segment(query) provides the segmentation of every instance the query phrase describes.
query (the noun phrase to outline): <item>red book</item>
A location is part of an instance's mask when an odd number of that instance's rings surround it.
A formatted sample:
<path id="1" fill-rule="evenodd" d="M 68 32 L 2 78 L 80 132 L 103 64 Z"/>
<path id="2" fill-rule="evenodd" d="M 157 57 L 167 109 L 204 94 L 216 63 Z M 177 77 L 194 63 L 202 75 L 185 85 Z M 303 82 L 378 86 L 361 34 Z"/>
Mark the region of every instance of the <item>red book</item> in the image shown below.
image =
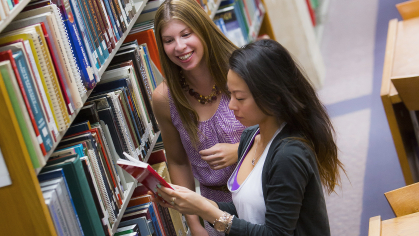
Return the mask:
<path id="1" fill-rule="evenodd" d="M 117 162 L 118 165 L 136 179 L 139 183 L 143 184 L 146 188 L 152 192 L 157 196 L 157 192 L 155 190 L 158 184 L 165 187 L 173 189 L 152 167 L 148 164 L 144 162 L 135 159 L 124 152 L 125 157 L 129 160 L 119 159 Z"/>
<path id="2" fill-rule="evenodd" d="M 166 162 L 166 157 L 163 150 L 159 150 L 159 151 L 152 152 L 149 158 L 148 163 L 151 165 L 158 164 L 156 163 Z"/>
<path id="3" fill-rule="evenodd" d="M 154 32 L 153 29 L 149 29 L 144 31 L 131 34 L 129 34 L 126 38 L 124 42 L 130 42 L 136 40 L 137 40 L 139 46 L 140 44 L 146 43 L 148 48 L 151 59 L 162 74 L 163 74 L 159 57 L 159 54 L 157 45 Z"/>
<path id="4" fill-rule="evenodd" d="M 19 73 L 11 50 L 6 50 L 8 51 L 0 52 L 0 62 L 3 61 L 9 60 L 13 69 L 15 76 L 21 92 L 24 102 L 30 118 L 31 120 L 32 125 L 36 135 L 42 152 L 44 156 L 46 155 L 46 151 L 37 125 L 31 108 L 30 105 L 27 95 L 24 89 L 22 81 Z"/>
<path id="5" fill-rule="evenodd" d="M 50 53 L 56 51 L 53 47 L 51 41 L 51 39 L 48 34 L 44 24 L 42 21 L 40 24 L 42 28 L 44 35 L 50 54 L 53 64 L 58 80 L 60 87 L 61 93 L 63 97 L 65 104 L 67 104 L 66 107 L 69 115 L 72 115 L 74 112 L 72 108 L 72 105 L 67 93 L 66 87 L 66 83 L 64 81 L 63 74 L 62 76 L 61 72 L 58 67 L 59 67 L 57 59 L 55 55 L 55 53 Z"/>

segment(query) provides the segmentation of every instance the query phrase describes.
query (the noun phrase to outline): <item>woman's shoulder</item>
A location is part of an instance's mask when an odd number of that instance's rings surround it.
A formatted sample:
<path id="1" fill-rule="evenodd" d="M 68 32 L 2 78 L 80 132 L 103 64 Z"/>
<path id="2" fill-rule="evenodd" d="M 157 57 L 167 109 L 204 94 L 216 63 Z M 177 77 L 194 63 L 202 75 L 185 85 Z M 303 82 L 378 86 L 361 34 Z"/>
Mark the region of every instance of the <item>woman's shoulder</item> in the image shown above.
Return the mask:
<path id="1" fill-rule="evenodd" d="M 169 103 L 169 97 L 168 93 L 169 89 L 166 83 L 164 81 L 160 83 L 153 92 L 152 96 L 153 102 L 154 103 L 156 102 L 160 104 L 163 103 Z"/>
<path id="2" fill-rule="evenodd" d="M 167 84 L 163 81 L 164 82 L 160 83 L 153 92 L 152 97 L 153 110 L 159 118 L 162 115 L 170 118 L 170 106 L 168 90 L 169 91 Z"/>

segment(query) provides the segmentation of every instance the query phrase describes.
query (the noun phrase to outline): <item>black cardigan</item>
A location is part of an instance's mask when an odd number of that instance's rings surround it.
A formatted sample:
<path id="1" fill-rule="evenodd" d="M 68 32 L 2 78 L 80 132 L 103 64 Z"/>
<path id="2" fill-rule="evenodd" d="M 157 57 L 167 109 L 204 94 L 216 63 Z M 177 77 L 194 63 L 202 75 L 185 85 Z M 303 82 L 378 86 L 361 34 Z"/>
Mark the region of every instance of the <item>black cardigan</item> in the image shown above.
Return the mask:
<path id="1" fill-rule="evenodd" d="M 295 235 L 326 236 L 330 235 L 330 230 L 325 201 L 323 191 L 314 153 L 307 145 L 300 141 L 292 138 L 301 136 L 291 130 L 290 126 L 286 125 L 283 129 L 274 139 L 270 147 L 263 167 L 262 176 L 262 184 L 264 199 L 266 206 L 265 221 L 265 225 L 254 224 L 238 218 L 237 212 L 233 202 L 226 203 L 220 202 L 217 203 L 220 209 L 236 216 L 233 221 L 229 236 L 240 236 L 253 235 L 257 236 L 268 235 L 276 236 L 289 235 Z M 254 133 L 258 130 L 258 126 L 254 126 L 246 129 L 242 134 L 238 150 L 239 158 L 241 158 Z"/>

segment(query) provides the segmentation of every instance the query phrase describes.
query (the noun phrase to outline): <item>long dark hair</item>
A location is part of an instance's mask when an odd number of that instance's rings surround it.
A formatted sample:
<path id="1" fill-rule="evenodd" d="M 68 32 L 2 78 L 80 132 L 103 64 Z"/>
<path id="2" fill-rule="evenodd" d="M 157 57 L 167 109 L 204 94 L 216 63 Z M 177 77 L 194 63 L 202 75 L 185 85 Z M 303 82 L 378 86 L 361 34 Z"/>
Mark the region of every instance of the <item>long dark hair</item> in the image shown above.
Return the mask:
<path id="1" fill-rule="evenodd" d="M 302 141 L 308 144 L 315 152 L 321 180 L 326 189 L 329 194 L 334 191 L 335 186 L 340 184 L 340 180 L 339 167 L 343 170 L 343 165 L 338 158 L 337 154 L 338 150 L 334 138 L 335 132 L 325 108 L 319 100 L 314 89 L 302 71 L 289 53 L 282 45 L 275 41 L 271 40 L 261 40 L 234 51 L 229 61 L 230 69 L 239 75 L 247 84 L 253 96 L 256 103 L 265 114 L 274 116 L 283 121 L 287 122 L 287 125 L 298 131 L 303 137 Z"/>

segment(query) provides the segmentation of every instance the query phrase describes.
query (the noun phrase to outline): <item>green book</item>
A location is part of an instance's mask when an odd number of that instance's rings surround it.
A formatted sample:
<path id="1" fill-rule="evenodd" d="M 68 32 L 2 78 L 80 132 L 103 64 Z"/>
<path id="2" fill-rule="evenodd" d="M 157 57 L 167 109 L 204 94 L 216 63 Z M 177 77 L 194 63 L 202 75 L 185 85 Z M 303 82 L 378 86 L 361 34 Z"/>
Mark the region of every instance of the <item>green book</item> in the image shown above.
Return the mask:
<path id="1" fill-rule="evenodd" d="M 27 112 L 19 105 L 22 104 L 25 108 L 22 97 L 19 101 L 18 95 L 21 96 L 20 94 L 16 94 L 16 91 L 19 91 L 19 88 L 15 88 L 12 82 L 17 80 L 14 77 L 13 70 L 10 61 L 4 61 L 0 63 L 0 72 L 8 94 L 12 104 L 13 109 L 21 131 L 27 149 L 33 166 L 35 169 L 41 167 L 36 152 L 33 142 L 29 133 L 31 127 L 27 127 L 32 124 L 25 121 L 23 112 Z"/>
<path id="2" fill-rule="evenodd" d="M 84 233 L 84 235 L 101 236 L 105 236 L 103 229 L 94 201 L 92 194 L 90 190 L 88 182 L 85 174 L 83 168 L 80 158 L 77 156 L 73 158 L 64 158 L 61 163 L 56 160 L 52 163 L 47 162 L 47 166 L 43 168 L 42 172 L 45 172 L 61 168 L 63 169 L 74 204 Z"/>
<path id="3" fill-rule="evenodd" d="M 132 224 L 134 225 L 130 225 L 118 228 L 114 236 L 119 236 L 126 235 L 132 233 L 139 233 L 139 229 L 137 224 Z"/>

